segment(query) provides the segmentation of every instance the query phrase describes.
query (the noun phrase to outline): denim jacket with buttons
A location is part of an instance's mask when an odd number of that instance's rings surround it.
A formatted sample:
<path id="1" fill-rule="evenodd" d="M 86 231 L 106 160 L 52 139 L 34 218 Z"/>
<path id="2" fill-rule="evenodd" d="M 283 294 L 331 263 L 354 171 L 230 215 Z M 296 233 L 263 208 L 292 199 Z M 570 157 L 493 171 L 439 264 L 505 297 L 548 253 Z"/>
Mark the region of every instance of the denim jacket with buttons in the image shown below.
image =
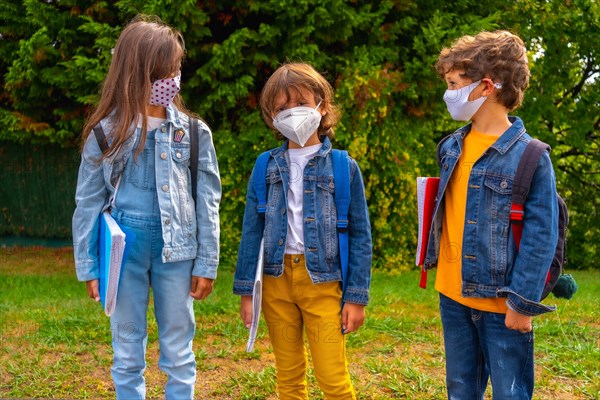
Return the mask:
<path id="1" fill-rule="evenodd" d="M 272 150 L 265 177 L 256 176 L 253 171 L 247 191 L 246 204 L 233 290 L 236 295 L 251 295 L 256 271 L 260 242 L 264 232 L 264 274 L 277 277 L 283 275 L 287 228 L 287 201 L 290 172 L 286 158 L 287 142 L 280 147 Z M 325 137 L 322 147 L 314 158 L 309 161 L 303 172 L 304 188 L 303 204 L 304 224 L 304 250 L 307 268 L 313 284 L 341 280 L 341 272 L 336 223 L 337 217 L 334 195 L 335 188 L 334 183 L 330 141 Z M 349 267 L 347 287 L 342 301 L 364 305 L 368 304 L 371 274 L 372 246 L 370 226 L 362 176 L 355 160 L 350 159 L 350 181 L 351 201 L 349 209 Z M 257 213 L 257 197 L 251 181 L 267 178 L 267 209 L 264 217 Z"/>
<path id="2" fill-rule="evenodd" d="M 540 299 L 549 267 L 553 259 L 558 238 L 558 207 L 554 172 L 549 155 L 545 153 L 539 162 L 534 175 L 524 210 L 523 232 L 519 251 L 517 251 L 510 224 L 511 194 L 517 166 L 527 144 L 532 139 L 526 132 L 523 122 L 517 117 L 510 117 L 512 124 L 482 156 L 470 167 L 462 250 L 462 296 L 467 297 L 507 297 L 507 305 L 513 310 L 525 315 L 538 315 L 556 309 L 540 303 Z M 440 184 L 434 210 L 434 215 L 424 268 L 436 267 L 440 249 L 440 243 L 444 206 L 444 193 L 461 154 L 464 138 L 469 132 L 472 125 L 467 125 L 441 141 L 438 146 L 440 170 Z"/>
<path id="3" fill-rule="evenodd" d="M 190 150 L 189 117 L 171 105 L 167 109 L 167 120 L 158 128 L 155 139 L 156 153 L 159 157 L 155 169 L 158 199 L 164 244 L 162 255 L 163 263 L 194 259 L 193 275 L 215 279 L 219 258 L 219 204 L 221 196 L 221 184 L 215 150 L 213 145 L 211 130 L 200 120 L 198 126 L 199 149 L 198 153 L 197 200 L 195 205 L 191 193 Z M 72 224 L 74 254 L 77 276 L 80 281 L 98 280 L 98 215 L 109 208 L 115 193 L 115 186 L 126 165 L 132 158 L 141 128 L 135 128 L 135 132 L 124 144 L 118 153 L 99 162 L 101 151 L 95 136 L 89 135 L 83 149 L 76 192 L 76 204 Z M 101 121 L 108 145 L 112 142 L 110 115 Z M 174 135 L 182 130 L 186 133 L 180 141 L 174 141 Z"/>

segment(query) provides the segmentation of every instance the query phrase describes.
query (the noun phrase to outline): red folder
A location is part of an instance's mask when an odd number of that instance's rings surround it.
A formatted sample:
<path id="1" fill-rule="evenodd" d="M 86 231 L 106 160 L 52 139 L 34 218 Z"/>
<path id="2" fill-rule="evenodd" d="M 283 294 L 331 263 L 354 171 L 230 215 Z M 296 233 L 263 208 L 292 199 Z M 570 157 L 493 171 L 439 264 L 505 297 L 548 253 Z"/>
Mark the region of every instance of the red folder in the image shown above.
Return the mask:
<path id="1" fill-rule="evenodd" d="M 439 177 L 417 177 L 418 221 L 418 236 L 416 256 L 416 265 L 421 267 L 421 276 L 420 287 L 426 288 L 427 272 L 423 266 L 425 259 L 433 215 L 434 208 L 438 190 L 440 179 Z"/>

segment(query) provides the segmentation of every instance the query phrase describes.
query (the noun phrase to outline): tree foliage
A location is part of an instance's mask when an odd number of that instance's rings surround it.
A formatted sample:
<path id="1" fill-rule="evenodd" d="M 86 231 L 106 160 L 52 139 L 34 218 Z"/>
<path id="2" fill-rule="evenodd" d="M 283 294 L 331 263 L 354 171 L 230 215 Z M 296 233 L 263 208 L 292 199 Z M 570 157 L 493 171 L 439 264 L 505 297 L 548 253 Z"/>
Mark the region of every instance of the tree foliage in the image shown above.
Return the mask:
<path id="1" fill-rule="evenodd" d="M 519 1 L 515 2 L 463 0 L 451 3 L 439 0 L 375 1 L 340 0 L 182 1 L 26 1 L 5 0 L 0 7 L 0 69 L 3 75 L 0 120 L 5 129 L 0 134 L 0 139 L 28 143 L 56 142 L 68 147 L 76 146 L 86 116 L 98 99 L 98 89 L 108 68 L 113 45 L 124 24 L 138 13 L 155 14 L 184 33 L 188 54 L 182 70 L 182 93 L 191 109 L 203 116 L 214 131 L 224 190 L 222 206 L 222 247 L 225 260 L 235 257 L 243 212 L 246 185 L 255 157 L 265 149 L 278 144 L 263 123 L 257 106 L 259 93 L 268 76 L 285 61 L 309 61 L 333 83 L 343 117 L 336 131 L 335 145 L 348 149 L 364 171 L 377 264 L 386 268 L 409 268 L 414 258 L 416 230 L 414 177 L 435 173 L 435 142 L 459 126 L 448 117 L 442 98 L 444 85 L 432 69 L 440 50 L 461 35 L 500 28 L 509 29 L 522 36 L 530 52 L 532 79 L 520 115 L 533 135 L 552 144 L 560 191 L 565 194 L 572 216 L 568 252 L 574 267 L 592 267 L 599 241 L 598 154 L 599 101 L 598 96 L 598 53 L 600 12 L 594 0 Z"/>

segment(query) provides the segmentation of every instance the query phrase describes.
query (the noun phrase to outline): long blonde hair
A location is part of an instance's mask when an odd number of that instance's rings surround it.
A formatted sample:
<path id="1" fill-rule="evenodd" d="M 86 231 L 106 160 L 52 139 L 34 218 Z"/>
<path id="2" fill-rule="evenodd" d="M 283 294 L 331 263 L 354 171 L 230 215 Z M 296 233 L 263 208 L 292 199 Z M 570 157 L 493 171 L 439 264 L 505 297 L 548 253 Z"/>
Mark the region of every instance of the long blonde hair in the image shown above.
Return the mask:
<path id="1" fill-rule="evenodd" d="M 112 134 L 113 138 L 111 146 L 101 157 L 104 158 L 117 153 L 127 139 L 134 134 L 132 127 L 138 120 L 138 115 L 143 115 L 141 136 L 135 151 L 135 157 L 142 151 L 145 144 L 147 127 L 147 111 L 151 94 L 152 83 L 156 80 L 171 76 L 179 71 L 185 54 L 185 42 L 180 32 L 164 23 L 156 16 L 139 15 L 127 25 L 121 33 L 114 48 L 110 67 L 101 89 L 101 98 L 98 106 L 87 120 L 82 137 L 84 145 L 93 128 L 103 119 L 110 115 L 112 131 L 105 134 Z M 178 93 L 172 103 L 181 111 L 190 115 Z"/>

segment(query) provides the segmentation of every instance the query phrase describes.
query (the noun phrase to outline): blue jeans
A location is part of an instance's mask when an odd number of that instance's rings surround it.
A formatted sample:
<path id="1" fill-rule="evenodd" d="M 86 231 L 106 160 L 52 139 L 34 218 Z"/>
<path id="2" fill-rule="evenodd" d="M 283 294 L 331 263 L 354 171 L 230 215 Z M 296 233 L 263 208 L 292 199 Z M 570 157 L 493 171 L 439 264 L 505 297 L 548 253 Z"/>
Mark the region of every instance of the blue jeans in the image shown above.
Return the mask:
<path id="1" fill-rule="evenodd" d="M 196 375 L 196 364 L 192 346 L 195 329 L 195 322 L 193 312 L 193 299 L 190 294 L 193 260 L 170 263 L 162 263 L 161 258 L 163 243 L 160 219 L 151 217 L 126 216 L 117 211 L 112 211 L 115 218 L 135 232 L 136 240 L 122 271 L 115 311 L 111 317 L 111 328 L 113 340 L 114 362 L 111 371 L 116 390 L 117 399 L 144 399 L 146 390 L 144 377 L 147 337 L 147 311 L 149 300 L 149 291 L 152 286 L 160 349 L 159 368 L 169 376 L 165 391 L 165 399 L 193 399 L 194 387 Z"/>
<path id="2" fill-rule="evenodd" d="M 491 377 L 493 398 L 498 400 L 521 399 L 531 399 L 534 385 L 534 372 L 533 355 L 534 345 L 533 332 L 523 334 L 505 327 L 505 314 L 480 311 L 464 306 L 440 293 L 440 310 L 443 328 L 446 357 L 446 382 L 449 400 L 468 400 L 483 399 L 489 377 Z"/>

